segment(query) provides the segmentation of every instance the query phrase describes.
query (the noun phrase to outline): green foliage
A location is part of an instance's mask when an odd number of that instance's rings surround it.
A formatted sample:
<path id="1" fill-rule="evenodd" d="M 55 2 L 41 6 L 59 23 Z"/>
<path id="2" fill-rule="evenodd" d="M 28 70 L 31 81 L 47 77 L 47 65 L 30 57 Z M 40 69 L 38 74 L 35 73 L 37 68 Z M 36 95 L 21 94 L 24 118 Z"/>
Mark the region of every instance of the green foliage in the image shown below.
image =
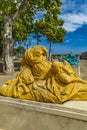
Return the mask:
<path id="1" fill-rule="evenodd" d="M 25 48 L 23 46 L 19 46 L 17 49 L 17 53 L 18 52 L 24 53 L 25 52 Z"/>
<path id="2" fill-rule="evenodd" d="M 26 0 L 0 0 L 0 14 L 1 14 L 0 18 L 0 22 L 4 23 L 3 22 L 3 20 L 5 17 L 6 16 L 11 18 L 13 23 L 12 24 L 13 28 L 12 32 L 13 34 L 13 39 L 14 37 L 16 41 L 21 41 L 25 40 L 27 36 L 32 33 L 35 33 L 37 38 L 39 39 L 41 35 L 42 34 L 47 37 L 47 40 L 54 42 L 63 42 L 63 39 L 66 32 L 62 27 L 64 21 L 59 19 L 57 15 L 61 13 L 60 8 L 60 7 L 62 4 L 60 1 L 60 0 Z M 44 14 L 42 18 L 38 18 L 38 21 L 35 21 L 35 15 L 40 11 L 44 12 Z"/>
<path id="3" fill-rule="evenodd" d="M 55 43 L 56 42 L 61 42 L 59 43 L 63 42 L 65 34 L 66 34 L 66 32 L 64 28 L 62 28 L 62 26 L 64 22 L 63 20 L 58 20 L 60 19 L 55 20 L 55 17 L 54 19 L 51 15 L 47 17 L 48 18 L 41 20 L 43 21 L 38 21 L 37 25 L 36 26 L 38 29 L 38 33 L 40 33 L 47 37 L 47 40 Z"/>
<path id="4" fill-rule="evenodd" d="M 16 0 L 0 0 L 0 10 L 5 13 L 7 14 L 11 14 L 15 12 L 17 9 L 16 2 L 13 2 Z"/>
<path id="5" fill-rule="evenodd" d="M 20 56 L 18 55 L 22 56 L 23 56 L 23 55 L 25 52 L 25 48 L 23 46 L 19 46 L 19 47 L 13 49 L 13 54 L 16 56 Z"/>
<path id="6" fill-rule="evenodd" d="M 18 21 L 14 23 L 13 30 L 13 36 L 16 37 L 17 41 L 21 41 L 26 39 L 25 38 L 30 34 L 30 29 L 29 24 L 26 24 L 28 23 L 20 19 Z"/>
<path id="7" fill-rule="evenodd" d="M 36 24 L 35 22 L 33 26 L 34 31 L 33 32 L 37 29 L 38 33 L 40 33 L 44 35 L 45 37 L 46 35 L 47 40 L 51 42 L 56 43 L 54 42 L 62 43 L 64 39 L 64 37 L 66 33 L 65 29 L 62 27 L 64 23 L 64 22 L 63 20 L 58 18 L 58 14 L 59 14 L 61 13 L 60 8 L 60 6 L 63 4 L 58 0 L 49 0 L 49 2 L 47 1 L 44 2 L 44 5 L 47 10 L 46 11 L 44 14 L 43 18 L 37 21 L 36 20 Z M 51 4 L 48 4 L 49 3 Z"/>

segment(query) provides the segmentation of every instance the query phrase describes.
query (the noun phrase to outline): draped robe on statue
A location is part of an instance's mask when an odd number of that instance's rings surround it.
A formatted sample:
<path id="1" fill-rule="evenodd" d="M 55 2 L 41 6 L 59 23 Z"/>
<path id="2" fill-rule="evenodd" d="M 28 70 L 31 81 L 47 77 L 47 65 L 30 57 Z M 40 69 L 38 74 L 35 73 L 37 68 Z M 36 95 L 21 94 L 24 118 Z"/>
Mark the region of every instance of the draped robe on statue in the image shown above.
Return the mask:
<path id="1" fill-rule="evenodd" d="M 62 103 L 69 100 L 87 100 L 87 81 L 83 80 L 80 78 L 78 76 L 73 70 L 71 66 L 66 61 L 62 62 L 54 61 L 53 63 L 49 62 L 46 58 L 47 51 L 45 47 L 41 46 L 34 46 L 26 51 L 23 58 L 20 69 L 19 73 L 17 74 L 15 78 L 8 81 L 3 84 L 0 89 L 0 94 L 4 96 L 7 96 L 17 98 L 32 100 L 44 102 L 58 103 Z"/>

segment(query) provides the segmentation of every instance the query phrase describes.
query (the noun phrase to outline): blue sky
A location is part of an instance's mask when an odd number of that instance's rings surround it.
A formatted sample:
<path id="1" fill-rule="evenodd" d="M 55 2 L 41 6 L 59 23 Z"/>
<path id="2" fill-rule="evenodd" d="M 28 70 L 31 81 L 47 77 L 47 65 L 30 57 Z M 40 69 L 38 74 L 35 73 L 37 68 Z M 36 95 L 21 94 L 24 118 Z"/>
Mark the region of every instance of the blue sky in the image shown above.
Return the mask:
<path id="1" fill-rule="evenodd" d="M 63 53 L 67 53 L 71 52 L 71 51 L 75 53 L 79 53 L 79 54 L 85 51 L 87 51 L 87 0 L 60 0 L 63 2 L 62 11 L 61 18 L 64 19 L 65 22 L 64 27 L 67 31 L 67 35 L 65 36 L 65 40 L 63 44 L 62 46 L 61 44 L 60 50 L 61 48 L 61 53 L 63 48 Z"/>
<path id="2" fill-rule="evenodd" d="M 67 33 L 64 40 L 64 43 L 59 44 L 55 43 L 57 44 L 52 44 L 52 52 L 50 53 L 65 54 L 72 52 L 76 54 L 80 54 L 85 51 L 87 51 L 87 0 L 61 0 L 63 4 L 61 8 L 61 12 L 62 12 L 60 16 L 60 18 L 62 18 L 65 22 L 63 27 L 67 30 Z M 48 50 L 49 47 L 49 44 L 47 43 L 46 42 L 45 38 L 42 38 L 42 40 L 41 44 L 46 46 Z M 36 40 L 35 39 L 31 39 L 32 41 L 32 46 L 36 44 Z M 37 20 L 39 16 L 40 17 L 41 17 L 42 13 L 41 11 L 36 17 Z"/>

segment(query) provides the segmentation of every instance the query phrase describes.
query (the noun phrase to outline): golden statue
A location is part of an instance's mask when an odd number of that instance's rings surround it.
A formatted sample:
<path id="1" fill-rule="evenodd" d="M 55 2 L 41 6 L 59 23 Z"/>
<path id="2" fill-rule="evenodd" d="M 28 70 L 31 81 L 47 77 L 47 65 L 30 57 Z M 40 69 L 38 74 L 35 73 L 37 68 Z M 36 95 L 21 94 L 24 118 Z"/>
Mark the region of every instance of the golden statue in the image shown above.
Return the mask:
<path id="1" fill-rule="evenodd" d="M 44 102 L 58 103 L 62 103 L 69 100 L 87 100 L 87 81 L 83 80 L 75 73 L 70 65 L 66 61 L 62 62 L 54 61 L 53 63 L 48 61 L 46 57 L 47 51 L 45 47 L 41 46 L 34 46 L 26 51 L 23 58 L 19 72 L 14 79 L 8 81 L 3 84 L 0 90 L 0 94 L 4 96 L 7 96 L 17 98 L 32 100 Z"/>

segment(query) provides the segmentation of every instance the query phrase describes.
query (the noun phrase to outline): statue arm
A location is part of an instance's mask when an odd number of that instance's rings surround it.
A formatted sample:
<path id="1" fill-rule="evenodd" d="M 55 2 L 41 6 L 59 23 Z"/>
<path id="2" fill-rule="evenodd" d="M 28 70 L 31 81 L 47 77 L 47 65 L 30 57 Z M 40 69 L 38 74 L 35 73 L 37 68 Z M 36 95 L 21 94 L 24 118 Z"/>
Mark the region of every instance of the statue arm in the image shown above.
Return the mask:
<path id="1" fill-rule="evenodd" d="M 64 83 L 71 83 L 71 82 L 80 80 L 80 78 L 78 76 L 73 70 L 70 64 L 66 61 L 62 62 L 56 62 L 58 61 L 54 62 L 52 66 L 53 68 L 52 67 L 53 70 L 56 74 L 56 79 L 59 80 Z"/>
<path id="2" fill-rule="evenodd" d="M 24 67 L 21 67 L 19 74 L 18 73 L 17 78 L 21 80 L 22 83 L 26 84 L 30 84 L 34 82 L 34 77 L 32 73 L 31 68 L 26 66 L 22 66 Z"/>
<path id="3" fill-rule="evenodd" d="M 62 71 L 58 73 L 56 77 L 62 82 L 65 83 L 70 83 L 77 80 L 78 79 L 75 75 L 71 74 L 67 74 L 66 72 Z"/>

